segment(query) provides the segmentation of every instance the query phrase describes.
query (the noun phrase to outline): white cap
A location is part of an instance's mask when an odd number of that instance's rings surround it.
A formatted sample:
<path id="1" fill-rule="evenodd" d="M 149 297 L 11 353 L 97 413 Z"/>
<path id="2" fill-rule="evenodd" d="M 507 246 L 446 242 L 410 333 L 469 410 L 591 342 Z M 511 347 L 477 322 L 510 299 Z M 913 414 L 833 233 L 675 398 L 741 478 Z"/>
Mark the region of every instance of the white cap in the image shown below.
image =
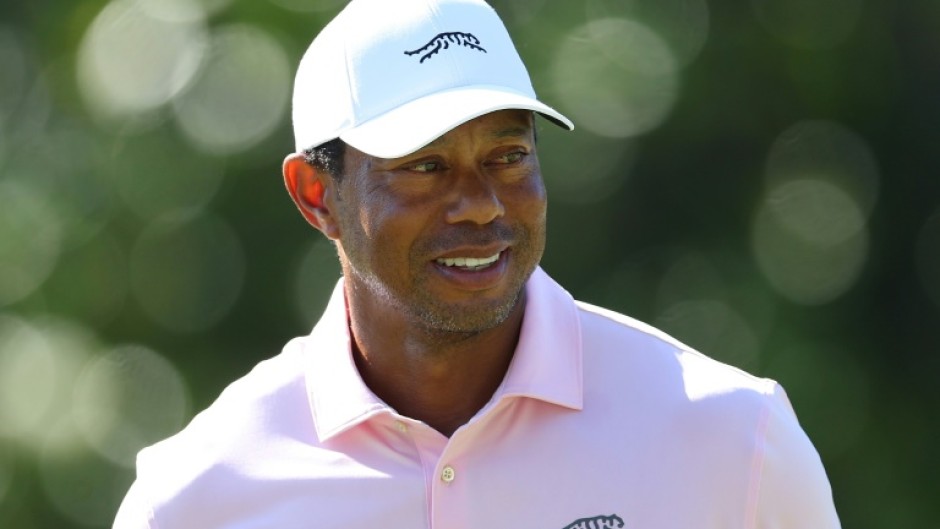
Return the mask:
<path id="1" fill-rule="evenodd" d="M 293 93 L 293 124 L 297 152 L 339 138 L 362 152 L 381 158 L 396 158 L 412 153 L 460 124 L 487 113 L 504 109 L 526 109 L 536 111 L 562 127 L 573 129 L 571 120 L 537 100 L 527 71 L 497 13 L 482 0 L 354 0 L 325 27 L 309 47 L 299 65 Z"/>

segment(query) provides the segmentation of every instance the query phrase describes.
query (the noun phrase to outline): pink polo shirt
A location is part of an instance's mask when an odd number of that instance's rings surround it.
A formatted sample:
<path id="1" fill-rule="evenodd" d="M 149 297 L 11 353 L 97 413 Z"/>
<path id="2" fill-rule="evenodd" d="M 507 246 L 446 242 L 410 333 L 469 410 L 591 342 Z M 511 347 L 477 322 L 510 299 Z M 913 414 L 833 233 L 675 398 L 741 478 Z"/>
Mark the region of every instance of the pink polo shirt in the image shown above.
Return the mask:
<path id="1" fill-rule="evenodd" d="M 289 342 L 281 354 L 262 363 L 230 386 L 180 433 L 139 453 L 138 475 L 117 516 L 114 529 L 341 529 L 374 528 L 409 529 L 600 529 L 830 529 L 839 527 L 827 479 L 818 455 L 800 427 L 780 385 L 707 358 L 654 329 L 622 315 L 575 301 L 539 268 L 527 284 L 527 305 L 519 343 L 506 377 L 488 404 L 449 439 L 422 423 L 401 415 L 377 398 L 361 380 L 351 356 L 341 280 L 312 334 Z"/>

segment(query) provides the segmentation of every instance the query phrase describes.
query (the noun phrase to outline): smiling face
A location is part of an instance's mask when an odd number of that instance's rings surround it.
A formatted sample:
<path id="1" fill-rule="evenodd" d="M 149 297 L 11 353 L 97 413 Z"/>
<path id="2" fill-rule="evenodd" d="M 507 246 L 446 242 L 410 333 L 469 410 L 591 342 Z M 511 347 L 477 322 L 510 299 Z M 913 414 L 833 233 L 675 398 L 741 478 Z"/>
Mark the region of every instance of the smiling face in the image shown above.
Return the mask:
<path id="1" fill-rule="evenodd" d="M 508 110 L 490 113 L 465 123 L 409 156 L 395 159 L 374 158 L 350 147 L 346 151 L 344 177 L 335 184 L 331 210 L 336 222 L 336 239 L 352 308 L 363 303 L 368 314 L 402 318 L 429 331 L 475 333 L 495 327 L 507 319 L 519 301 L 525 283 L 542 256 L 545 240 L 546 196 L 536 156 L 532 113 L 527 111 Z"/>

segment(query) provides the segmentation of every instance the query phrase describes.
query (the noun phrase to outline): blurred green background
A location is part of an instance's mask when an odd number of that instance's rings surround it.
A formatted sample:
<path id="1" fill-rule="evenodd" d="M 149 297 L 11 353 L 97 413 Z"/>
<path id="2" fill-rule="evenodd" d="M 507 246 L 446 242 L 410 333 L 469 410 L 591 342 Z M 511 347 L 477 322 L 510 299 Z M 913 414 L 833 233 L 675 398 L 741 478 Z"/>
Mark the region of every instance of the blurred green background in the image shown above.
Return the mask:
<path id="1" fill-rule="evenodd" d="M 940 412 L 940 10 L 937 0 L 501 0 L 494 4 L 509 26 L 541 97 L 576 121 L 577 131 L 566 134 L 542 123 L 539 152 L 550 195 L 548 248 L 542 266 L 577 297 L 653 323 L 713 357 L 782 382 L 827 468 L 844 528 L 940 527 Z M 0 528 L 106 528 L 130 482 L 135 451 L 178 430 L 228 384 L 314 324 L 339 273 L 332 249 L 296 212 L 283 188 L 279 164 L 293 146 L 288 110 L 293 70 L 311 38 L 344 2 L 335 0 L 46 0 L 0 3 Z"/>

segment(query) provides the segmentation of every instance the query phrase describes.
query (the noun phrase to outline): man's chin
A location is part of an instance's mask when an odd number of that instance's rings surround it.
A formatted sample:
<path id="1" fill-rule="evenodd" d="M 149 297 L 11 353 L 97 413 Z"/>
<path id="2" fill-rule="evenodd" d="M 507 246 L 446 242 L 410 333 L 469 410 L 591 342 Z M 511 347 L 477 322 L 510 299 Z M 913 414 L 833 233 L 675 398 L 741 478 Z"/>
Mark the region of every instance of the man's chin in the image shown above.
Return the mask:
<path id="1" fill-rule="evenodd" d="M 519 300 L 519 294 L 514 296 L 494 303 L 468 305 L 464 304 L 445 305 L 437 304 L 424 307 L 413 314 L 420 325 L 430 333 L 446 335 L 475 335 L 495 328 L 504 323 L 512 313 Z"/>

